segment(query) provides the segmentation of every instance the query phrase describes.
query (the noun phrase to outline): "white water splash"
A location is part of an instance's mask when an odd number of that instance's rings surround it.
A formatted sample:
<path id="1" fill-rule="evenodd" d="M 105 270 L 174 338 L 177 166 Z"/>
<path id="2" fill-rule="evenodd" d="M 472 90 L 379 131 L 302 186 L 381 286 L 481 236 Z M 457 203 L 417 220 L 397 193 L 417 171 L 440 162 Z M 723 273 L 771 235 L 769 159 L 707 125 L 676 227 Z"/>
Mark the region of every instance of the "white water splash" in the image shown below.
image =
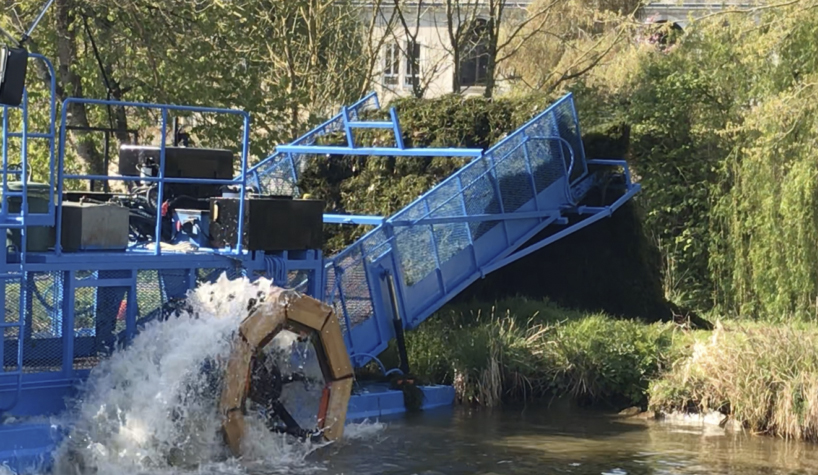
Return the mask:
<path id="1" fill-rule="evenodd" d="M 355 423 L 350 423 L 345 426 L 344 435 L 344 440 L 365 440 L 373 438 L 381 434 L 386 429 L 386 424 L 381 422 L 375 422 L 367 420 Z"/>
<path id="2" fill-rule="evenodd" d="M 220 391 L 218 376 L 223 369 L 220 365 L 229 356 L 234 333 L 248 313 L 248 303 L 272 283 L 262 278 L 251 284 L 247 279 L 228 280 L 223 274 L 215 284 L 205 284 L 190 293 L 188 300 L 191 310 L 166 321 L 149 323 L 127 349 L 118 351 L 94 368 L 79 398 L 70 405 L 71 420 L 61 421 L 71 427 L 70 435 L 56 451 L 54 471 L 57 475 L 172 474 L 190 473 L 225 474 L 312 472 L 321 468 L 317 464 L 305 462 L 306 457 L 320 446 L 270 432 L 261 420 L 248 413 L 246 445 L 241 459 L 230 458 L 219 431 L 221 421 L 217 408 Z"/>

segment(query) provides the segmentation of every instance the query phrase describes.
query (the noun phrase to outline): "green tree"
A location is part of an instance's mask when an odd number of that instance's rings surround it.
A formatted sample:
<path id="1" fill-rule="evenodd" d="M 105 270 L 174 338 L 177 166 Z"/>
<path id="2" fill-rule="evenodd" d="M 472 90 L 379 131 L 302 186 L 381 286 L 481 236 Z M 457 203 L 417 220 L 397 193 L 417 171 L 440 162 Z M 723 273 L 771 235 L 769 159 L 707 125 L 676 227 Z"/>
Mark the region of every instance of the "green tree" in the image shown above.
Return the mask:
<path id="1" fill-rule="evenodd" d="M 361 50 L 369 30 L 364 10 L 325 0 L 211 1 L 203 2 L 139 0 L 96 0 L 90 1 L 56 0 L 28 45 L 32 51 L 39 52 L 56 62 L 58 99 L 71 96 L 101 98 L 140 102 L 170 103 L 245 109 L 253 115 L 252 152 L 257 158 L 267 156 L 277 143 L 289 140 L 322 119 L 336 104 L 353 101 L 369 86 L 371 58 L 365 54 L 349 54 Z M 84 127 L 91 125 L 115 126 L 120 141 L 127 140 L 125 129 L 155 127 L 158 116 L 128 109 L 91 107 L 76 103 L 70 109 L 68 125 Z M 78 169 L 96 173 L 103 172 L 99 136 L 75 131 L 70 134 Z M 193 130 L 201 144 L 237 147 L 238 121 L 201 121 Z M 5 28 L 20 33 L 42 7 L 40 0 L 4 0 L 5 6 L 0 22 Z M 41 68 L 35 76 L 48 80 Z M 46 117 L 41 113 L 37 118 L 41 123 Z M 29 81 L 30 90 L 38 88 Z"/>

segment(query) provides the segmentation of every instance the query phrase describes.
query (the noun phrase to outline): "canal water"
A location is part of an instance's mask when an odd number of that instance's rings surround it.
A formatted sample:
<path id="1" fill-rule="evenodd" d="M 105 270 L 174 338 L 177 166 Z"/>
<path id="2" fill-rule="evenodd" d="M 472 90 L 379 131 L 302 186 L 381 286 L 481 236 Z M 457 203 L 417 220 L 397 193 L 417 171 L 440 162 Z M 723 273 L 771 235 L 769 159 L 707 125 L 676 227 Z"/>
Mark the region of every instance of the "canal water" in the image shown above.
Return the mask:
<path id="1" fill-rule="evenodd" d="M 314 473 L 337 474 L 492 474 L 590 474 L 613 475 L 638 474 L 741 474 L 745 475 L 804 474 L 818 473 L 818 451 L 814 445 L 743 433 L 728 432 L 716 426 L 684 425 L 619 417 L 614 414 L 580 409 L 565 404 L 554 407 L 507 408 L 500 410 L 469 410 L 461 408 L 416 415 L 390 421 L 364 439 L 325 447 L 306 457 Z"/>
<path id="2" fill-rule="evenodd" d="M 228 361 L 236 328 L 249 311 L 247 302 L 256 297 L 260 285 L 238 280 L 199 287 L 187 300 L 194 313 L 147 325 L 130 346 L 95 366 L 86 385 L 59 424 L 72 429 L 55 453 L 54 475 L 202 475 L 345 474 L 353 475 L 397 474 L 416 475 L 453 474 L 589 474 L 612 475 L 641 474 L 728 474 L 765 475 L 818 473 L 818 452 L 815 445 L 731 432 L 712 426 L 679 425 L 618 416 L 611 413 L 586 410 L 561 401 L 548 405 L 482 410 L 457 407 L 396 417 L 387 420 L 350 424 L 340 442 L 312 446 L 266 430 L 261 418 L 248 413 L 242 459 L 229 458 L 219 432 L 221 424 L 216 405 L 219 393 L 210 376 L 222 372 L 202 364 Z M 292 342 L 281 341 L 273 347 L 294 352 Z"/>

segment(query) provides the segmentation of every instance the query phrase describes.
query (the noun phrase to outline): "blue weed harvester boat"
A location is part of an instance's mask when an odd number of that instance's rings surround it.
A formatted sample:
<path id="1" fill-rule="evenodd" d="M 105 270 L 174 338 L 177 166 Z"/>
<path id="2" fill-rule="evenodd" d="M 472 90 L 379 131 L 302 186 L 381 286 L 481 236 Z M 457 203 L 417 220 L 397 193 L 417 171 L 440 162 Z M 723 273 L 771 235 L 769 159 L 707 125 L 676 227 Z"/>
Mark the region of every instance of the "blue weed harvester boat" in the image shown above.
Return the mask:
<path id="1" fill-rule="evenodd" d="M 0 299 L 5 310 L 0 350 L 4 361 L 0 375 L 0 462 L 20 471 L 33 467 L 46 470 L 63 430 L 37 421 L 36 417 L 60 413 L 79 382 L 118 345 L 126 345 L 137 335 L 140 324 L 166 312 L 200 282 L 211 281 L 219 275 L 271 278 L 281 287 L 294 288 L 332 307 L 339 321 L 344 346 L 354 369 L 375 362 L 386 375 L 407 370 L 404 351 L 402 368 L 385 369 L 377 357 L 394 340 L 403 348 L 403 332 L 414 329 L 475 280 L 607 216 L 640 191 L 622 160 L 586 159 L 572 95 L 566 95 L 488 150 L 460 148 L 406 148 L 396 110 L 390 110 L 390 121 L 367 121 L 364 112 L 380 107 L 375 93 L 368 95 L 293 142 L 278 147 L 273 154 L 251 165 L 249 154 L 250 115 L 242 110 L 159 104 L 130 103 L 73 97 L 57 102 L 54 68 L 47 58 L 14 46 L 3 48 L 0 90 L 2 121 L 2 186 L 0 225 L 8 238 L 0 262 Z M 466 165 L 390 217 L 326 214 L 322 200 L 303 199 L 298 179 L 309 160 L 326 160 L 336 155 L 470 158 Z M 125 107 L 129 114 L 152 114 L 159 126 L 153 143 L 120 143 L 118 174 L 84 174 L 70 168 L 67 112 L 79 104 L 89 108 Z M 231 120 L 240 131 L 230 148 L 178 147 L 167 128 L 180 116 Z M 354 386 L 347 410 L 347 421 L 404 412 L 403 392 L 376 384 Z M 368 225 L 373 229 L 336 256 L 322 255 L 322 227 Z M 588 193 L 613 174 L 618 178 L 617 196 L 604 206 L 582 205 Z M 355 129 L 376 127 L 395 133 L 391 145 L 374 147 L 355 142 Z M 49 74 L 48 98 L 30 99 L 26 86 L 32 67 L 44 68 Z M 452 405 L 455 391 L 447 386 L 424 387 L 423 409 Z M 29 113 L 36 108 L 50 118 L 43 128 L 29 125 Z M 319 138 L 331 133 L 346 135 L 345 145 L 319 145 Z M 32 171 L 44 179 L 31 181 Z"/>

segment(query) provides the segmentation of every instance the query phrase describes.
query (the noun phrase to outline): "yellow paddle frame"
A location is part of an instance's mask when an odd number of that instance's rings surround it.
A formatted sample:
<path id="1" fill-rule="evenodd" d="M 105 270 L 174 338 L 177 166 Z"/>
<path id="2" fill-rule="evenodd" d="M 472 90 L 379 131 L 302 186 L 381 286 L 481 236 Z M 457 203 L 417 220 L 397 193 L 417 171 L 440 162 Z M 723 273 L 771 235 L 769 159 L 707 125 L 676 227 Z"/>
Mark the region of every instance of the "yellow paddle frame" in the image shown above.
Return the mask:
<path id="1" fill-rule="evenodd" d="M 281 331 L 287 330 L 306 336 L 313 334 L 317 336 L 316 349 L 325 382 L 318 414 L 318 427 L 327 441 L 342 438 L 353 379 L 353 369 L 343 338 L 339 322 L 332 308 L 313 298 L 296 292 L 273 286 L 267 293 L 261 304 L 242 321 L 225 371 L 224 384 L 220 401 L 220 412 L 223 417 L 223 433 L 225 441 L 235 456 L 241 455 L 242 441 L 245 434 L 245 405 L 251 382 L 251 370 L 256 351 L 264 347 Z"/>

